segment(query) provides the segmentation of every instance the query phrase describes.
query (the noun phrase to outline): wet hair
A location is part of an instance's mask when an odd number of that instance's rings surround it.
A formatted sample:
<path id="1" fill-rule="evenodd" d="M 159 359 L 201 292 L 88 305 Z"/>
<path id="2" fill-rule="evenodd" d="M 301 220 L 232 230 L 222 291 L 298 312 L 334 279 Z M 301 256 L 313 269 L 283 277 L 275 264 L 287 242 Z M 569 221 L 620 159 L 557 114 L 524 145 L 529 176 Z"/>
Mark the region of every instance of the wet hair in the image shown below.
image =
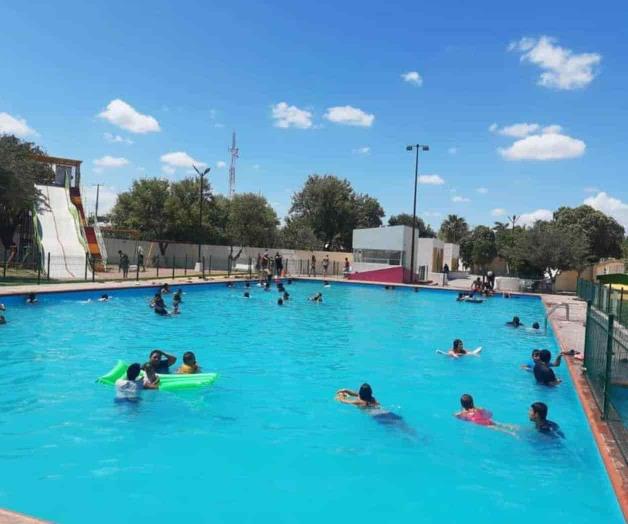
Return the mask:
<path id="1" fill-rule="evenodd" d="M 465 409 L 473 409 L 474 407 L 474 403 L 473 398 L 471 395 L 467 394 L 463 394 L 460 399 L 461 406 Z"/>
<path id="2" fill-rule="evenodd" d="M 535 329 L 539 329 L 540 327 L 539 323 L 537 322 L 535 322 L 532 324 L 532 328 Z"/>
<path id="3" fill-rule="evenodd" d="M 126 373 L 127 379 L 132 381 L 136 380 L 140 373 L 141 369 L 140 364 L 138 363 L 132 363 L 127 369 Z"/>
<path id="4" fill-rule="evenodd" d="M 540 356 L 540 352 L 542 352 L 538 349 L 534 349 L 531 354 L 531 358 L 532 356 L 533 360 L 535 356 L 538 357 Z"/>
<path id="5" fill-rule="evenodd" d="M 278 305 L 283 305 L 284 302 L 282 298 L 279 298 L 277 302 Z"/>
<path id="6" fill-rule="evenodd" d="M 245 282 L 245 287 L 248 288 L 250 287 L 250 283 L 248 282 L 249 281 Z"/>
<path id="7" fill-rule="evenodd" d="M 101 297 L 103 299 L 108 299 L 109 297 L 109 295 L 107 294 L 102 294 Z"/>
<path id="8" fill-rule="evenodd" d="M 384 287 L 385 290 L 388 290 L 389 288 L 388 284 L 387 286 L 386 284 Z"/>
<path id="9" fill-rule="evenodd" d="M 372 403 L 377 402 L 373 396 L 372 388 L 367 382 L 361 385 L 358 393 L 358 397 L 362 400 L 368 403 Z"/>
<path id="10" fill-rule="evenodd" d="M 453 349 L 457 349 L 459 346 L 463 344 L 463 341 L 460 339 L 455 339 L 453 342 Z"/>
<path id="11" fill-rule="evenodd" d="M 243 296 L 245 297 L 243 298 L 250 298 L 250 293 L 247 291 L 245 291 Z"/>
<path id="12" fill-rule="evenodd" d="M 548 349 L 544 349 L 540 351 L 539 356 L 540 360 L 545 363 L 547 364 L 550 362 L 551 358 L 551 353 Z"/>
<path id="13" fill-rule="evenodd" d="M 183 354 L 183 362 L 188 365 L 192 365 L 196 362 L 196 358 L 194 353 L 190 351 L 188 351 Z"/>
<path id="14" fill-rule="evenodd" d="M 154 349 L 156 350 L 152 350 L 149 356 L 149 358 L 152 358 L 154 354 L 159 354 L 160 356 L 161 352 L 159 349 Z"/>
<path id="15" fill-rule="evenodd" d="M 546 420 L 548 411 L 548 408 L 546 404 L 542 402 L 534 402 L 531 406 L 533 413 L 537 415 L 542 421 Z"/>
<path id="16" fill-rule="evenodd" d="M 289 295 L 287 291 L 284 291 L 283 294 L 283 298 L 284 300 L 288 300 L 290 295 Z"/>
<path id="17" fill-rule="evenodd" d="M 27 300 L 34 300 L 36 297 L 35 293 L 32 293 L 32 292 L 27 295 Z"/>
<path id="18" fill-rule="evenodd" d="M 515 325 L 520 324 L 520 318 L 518 316 L 514 316 L 512 320 L 512 323 Z"/>

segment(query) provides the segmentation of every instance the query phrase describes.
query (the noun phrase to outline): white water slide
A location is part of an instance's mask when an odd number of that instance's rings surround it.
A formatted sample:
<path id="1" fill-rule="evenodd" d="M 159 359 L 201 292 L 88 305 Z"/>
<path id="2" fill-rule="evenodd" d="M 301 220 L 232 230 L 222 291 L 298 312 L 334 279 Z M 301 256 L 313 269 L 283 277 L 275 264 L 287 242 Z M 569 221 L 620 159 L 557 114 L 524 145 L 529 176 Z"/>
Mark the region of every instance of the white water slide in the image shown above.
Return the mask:
<path id="1" fill-rule="evenodd" d="M 87 246 L 83 237 L 77 211 L 74 205 L 71 201 L 68 189 L 64 187 L 41 185 L 37 185 L 44 198 L 45 202 L 37 212 L 37 217 L 39 224 L 40 241 L 43 252 L 43 268 L 48 272 L 48 256 L 50 256 L 50 278 L 63 279 L 84 278 L 85 276 Z M 91 268 L 87 267 L 88 275 L 91 278 Z"/>

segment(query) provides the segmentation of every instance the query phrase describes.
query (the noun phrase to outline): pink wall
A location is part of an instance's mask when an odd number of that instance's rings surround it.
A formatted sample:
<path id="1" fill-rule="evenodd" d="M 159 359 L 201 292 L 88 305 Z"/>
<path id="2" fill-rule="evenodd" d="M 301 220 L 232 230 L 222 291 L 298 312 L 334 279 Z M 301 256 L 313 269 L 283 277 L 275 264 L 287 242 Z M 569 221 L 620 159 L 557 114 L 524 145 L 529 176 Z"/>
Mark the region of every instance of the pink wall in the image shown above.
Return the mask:
<path id="1" fill-rule="evenodd" d="M 349 280 L 358 280 L 374 282 L 399 283 L 403 283 L 405 280 L 410 281 L 410 271 L 400 266 L 387 268 L 375 270 L 352 273 L 348 277 Z"/>

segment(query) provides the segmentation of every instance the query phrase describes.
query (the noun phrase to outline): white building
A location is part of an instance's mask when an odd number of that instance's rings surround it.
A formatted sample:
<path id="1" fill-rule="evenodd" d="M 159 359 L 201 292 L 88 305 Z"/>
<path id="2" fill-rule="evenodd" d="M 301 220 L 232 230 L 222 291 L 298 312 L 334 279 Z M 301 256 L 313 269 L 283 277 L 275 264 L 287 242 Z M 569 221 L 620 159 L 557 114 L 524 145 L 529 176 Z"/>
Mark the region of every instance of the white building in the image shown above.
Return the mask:
<path id="1" fill-rule="evenodd" d="M 353 271 L 359 273 L 353 278 L 394 282 L 410 281 L 410 274 L 412 239 L 412 228 L 408 226 L 387 226 L 378 228 L 358 229 L 353 231 L 353 252 L 354 258 Z M 437 239 L 431 238 L 418 238 L 418 230 L 415 230 L 415 259 L 414 263 L 416 280 L 443 283 L 443 277 L 442 270 L 446 262 L 451 270 L 455 270 L 458 266 L 459 248 L 458 244 L 447 244 Z"/>

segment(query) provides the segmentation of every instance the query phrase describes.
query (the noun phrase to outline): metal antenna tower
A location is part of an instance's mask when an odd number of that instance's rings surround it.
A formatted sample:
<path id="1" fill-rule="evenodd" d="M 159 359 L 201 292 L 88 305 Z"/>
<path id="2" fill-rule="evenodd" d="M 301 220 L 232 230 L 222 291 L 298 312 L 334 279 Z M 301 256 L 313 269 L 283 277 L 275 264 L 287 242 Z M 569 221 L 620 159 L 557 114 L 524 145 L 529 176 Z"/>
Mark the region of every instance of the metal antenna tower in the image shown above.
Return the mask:
<path id="1" fill-rule="evenodd" d="M 236 167 L 236 161 L 239 156 L 239 149 L 236 145 L 236 134 L 234 130 L 232 137 L 232 145 L 228 150 L 231 154 L 231 159 L 229 171 L 229 198 L 233 197 L 235 193 Z"/>

